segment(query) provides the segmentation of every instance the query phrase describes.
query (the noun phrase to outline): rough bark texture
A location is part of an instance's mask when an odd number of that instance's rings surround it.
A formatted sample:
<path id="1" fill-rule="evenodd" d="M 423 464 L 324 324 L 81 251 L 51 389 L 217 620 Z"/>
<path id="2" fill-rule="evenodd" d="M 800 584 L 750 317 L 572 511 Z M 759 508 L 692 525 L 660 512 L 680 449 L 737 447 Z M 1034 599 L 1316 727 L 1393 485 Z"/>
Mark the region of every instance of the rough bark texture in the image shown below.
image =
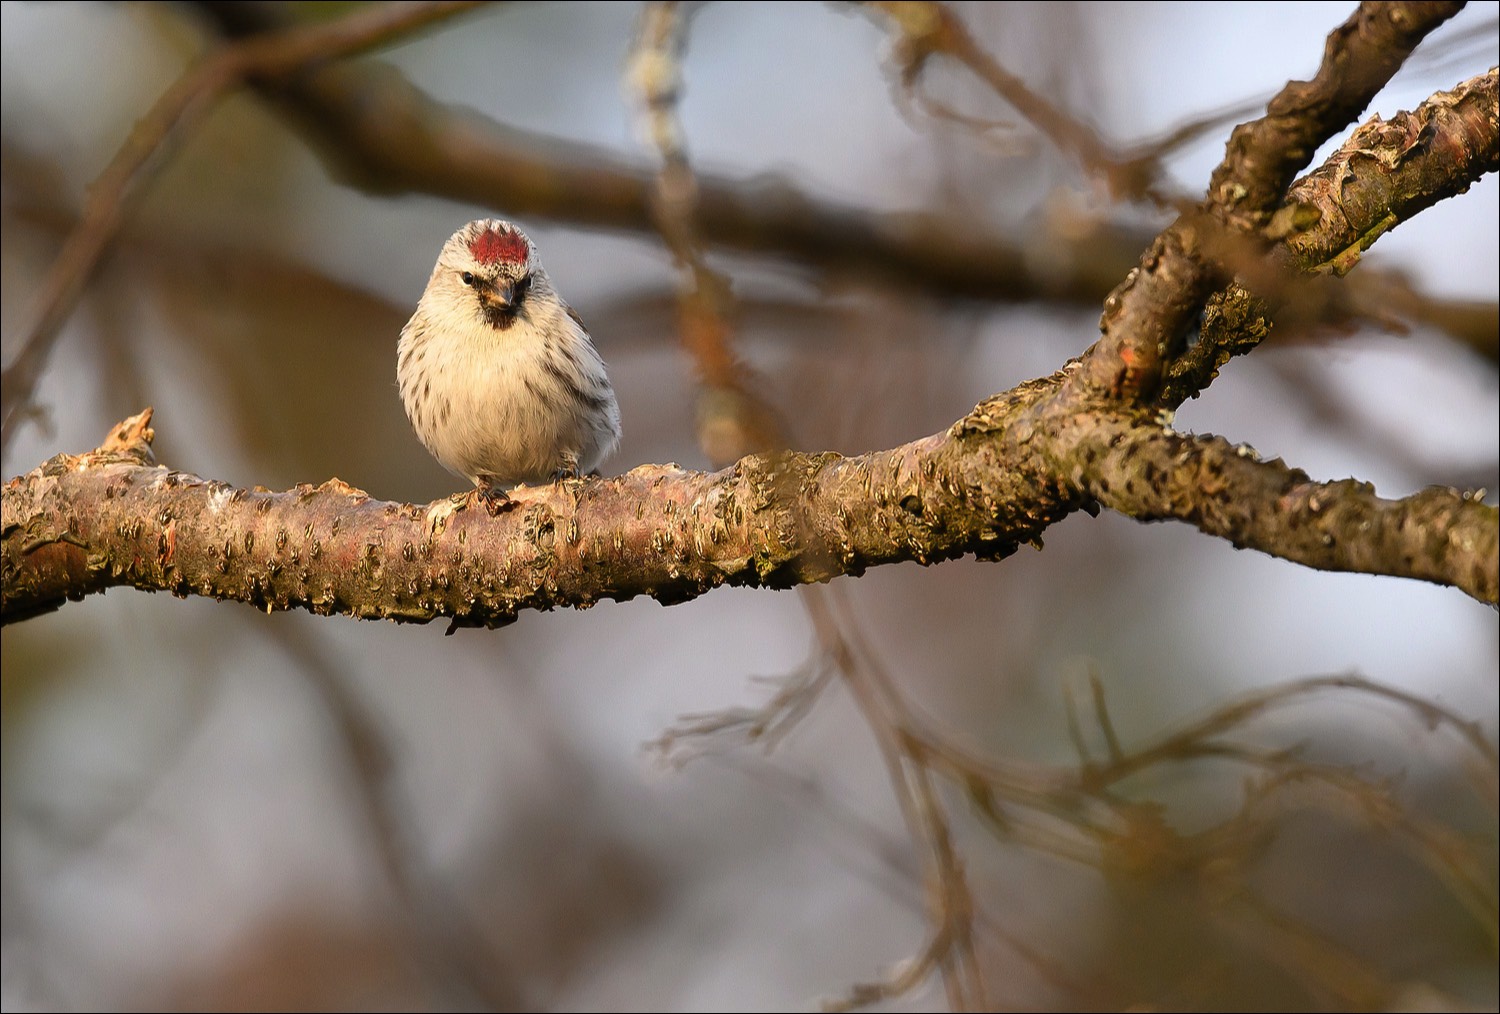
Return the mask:
<path id="1" fill-rule="evenodd" d="M 970 553 L 993 557 L 1008 554 L 1072 507 L 999 465 L 997 443 L 961 431 L 858 457 L 797 454 L 754 456 L 716 474 L 645 465 L 615 479 L 574 481 L 525 491 L 499 512 L 443 500 L 427 508 L 379 501 L 337 480 L 280 493 L 235 488 L 151 464 L 149 412 L 128 421 L 96 453 L 57 456 L 4 490 L 4 620 L 19 619 L 117 584 L 243 601 L 264 607 L 419 621 L 450 615 L 460 624 L 503 624 L 520 611 L 648 595 L 666 603 L 686 600 L 724 583 L 784 587 L 858 573 L 870 565 L 913 559 L 929 563 Z"/>
<path id="2" fill-rule="evenodd" d="M 1411 112 L 1400 112 L 1387 122 L 1377 116 L 1356 130 L 1332 157 L 1289 189 L 1283 211 L 1289 218 L 1318 223 L 1319 228 L 1294 233 L 1285 240 L 1295 266 L 1303 270 L 1328 270 L 1343 276 L 1378 237 L 1443 198 L 1466 189 L 1470 181 L 1500 169 L 1500 124 L 1497 120 L 1497 69 L 1493 69 L 1432 97 Z"/>
<path id="3" fill-rule="evenodd" d="M 1109 295 L 1101 321 L 1102 337 L 1089 352 L 1075 384 L 1090 391 L 1118 398 L 1155 397 L 1165 361 L 1177 355 L 1205 298 L 1228 281 L 1232 268 L 1204 255 L 1205 227 L 1217 222 L 1237 233 L 1257 234 L 1278 208 L 1294 175 L 1309 162 L 1316 148 L 1357 116 L 1424 37 L 1463 7 L 1461 3 L 1365 3 L 1328 38 L 1322 63 L 1312 82 L 1290 81 L 1268 105 L 1266 116 L 1236 127 L 1198 213 L 1185 215 L 1159 237 L 1128 277 Z"/>
<path id="4" fill-rule="evenodd" d="M 750 457 L 716 474 L 647 465 L 614 479 L 573 481 L 523 492 L 499 512 L 443 500 L 427 507 L 381 502 L 337 480 L 280 493 L 234 488 L 152 464 L 148 412 L 123 423 L 100 450 L 81 456 L 60 455 L 4 487 L 2 618 L 6 623 L 55 608 L 65 600 L 120 585 L 243 601 L 257 606 L 412 621 L 450 617 L 458 624 L 504 625 L 520 611 L 648 595 L 667 604 L 693 598 L 723 583 L 785 588 L 909 559 L 927 564 L 967 554 L 1000 559 L 1071 511 L 1101 502 L 1143 520 L 1179 518 L 1235 543 L 1324 569 L 1394 574 L 1454 585 L 1485 602 L 1497 601 L 1496 510 L 1449 489 L 1386 502 L 1360 483 L 1319 484 L 1277 462 L 1265 463 L 1217 438 L 1181 436 L 1153 421 L 1103 409 L 1087 413 L 1057 397 L 1065 373 L 989 399 L 943 434 L 861 457 L 792 453 Z"/>
<path id="5" fill-rule="evenodd" d="M 1208 204 L 1213 211 L 1241 230 L 1252 231 L 1266 224 L 1296 173 L 1309 163 L 1317 147 L 1356 118 L 1430 31 L 1459 12 L 1462 2 L 1365 2 L 1347 21 L 1328 36 L 1320 72 L 1310 82 L 1292 81 L 1268 104 L 1266 116 L 1236 128 L 1229 140 L 1225 159 L 1211 177 Z"/>
<path id="6" fill-rule="evenodd" d="M 1321 483 L 1278 460 L 1262 462 L 1251 448 L 1211 436 L 1177 434 L 1168 430 L 1156 435 L 1124 418 L 1116 421 L 1116 433 L 1107 437 L 1108 423 L 1087 434 L 1076 460 L 1079 482 L 1105 506 L 1141 520 L 1180 519 L 1241 548 L 1256 549 L 1321 570 L 1378 573 L 1396 569 L 1407 576 L 1458 586 L 1480 601 L 1496 603 L 1500 551 L 1500 516 L 1471 493 L 1448 487 L 1432 487 L 1400 500 L 1380 499 L 1370 484 L 1352 479 Z"/>

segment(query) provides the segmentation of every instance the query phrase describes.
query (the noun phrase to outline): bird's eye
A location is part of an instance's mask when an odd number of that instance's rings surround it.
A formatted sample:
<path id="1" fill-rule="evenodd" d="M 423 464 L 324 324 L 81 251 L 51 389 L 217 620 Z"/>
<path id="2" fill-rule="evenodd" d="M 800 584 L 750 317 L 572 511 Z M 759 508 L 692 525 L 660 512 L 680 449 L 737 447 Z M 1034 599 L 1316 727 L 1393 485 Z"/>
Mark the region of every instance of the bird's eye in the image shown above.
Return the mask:
<path id="1" fill-rule="evenodd" d="M 475 277 L 473 273 L 467 271 L 460 273 L 460 277 L 463 284 L 467 286 L 472 286 L 475 281 Z"/>
<path id="2" fill-rule="evenodd" d="M 514 298 L 518 299 L 528 291 L 532 283 L 533 277 L 529 272 L 515 283 L 513 290 Z"/>

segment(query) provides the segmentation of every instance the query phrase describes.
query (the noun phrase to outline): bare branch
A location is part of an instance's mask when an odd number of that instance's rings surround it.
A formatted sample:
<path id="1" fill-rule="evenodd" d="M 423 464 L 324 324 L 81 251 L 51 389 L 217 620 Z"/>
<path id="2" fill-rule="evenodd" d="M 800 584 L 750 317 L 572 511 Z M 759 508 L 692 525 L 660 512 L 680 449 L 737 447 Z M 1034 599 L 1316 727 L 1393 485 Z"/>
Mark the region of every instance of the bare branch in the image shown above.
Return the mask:
<path id="1" fill-rule="evenodd" d="M 847 458 L 832 453 L 753 456 L 720 473 L 690 472 L 671 466 L 643 466 L 615 479 L 574 481 L 512 493 L 517 506 L 492 517 L 483 510 L 441 511 L 378 501 L 337 480 L 284 493 L 238 489 L 149 464 L 149 411 L 122 425 L 126 440 L 80 457 L 61 455 L 4 487 L 4 620 L 13 620 L 60 605 L 64 599 L 120 585 L 231 598 L 269 609 L 306 608 L 315 612 L 418 621 L 449 615 L 459 624 L 504 625 L 523 609 L 589 605 L 601 598 L 628 599 L 644 593 L 665 602 L 685 600 L 724 583 L 780 587 L 819 581 L 895 559 L 940 560 L 974 551 L 989 558 L 1006 554 L 1072 508 L 1064 496 L 992 464 L 999 445 L 965 432 L 926 438 L 886 452 Z M 974 482 L 959 472 L 992 479 L 960 496 Z"/>
<path id="2" fill-rule="evenodd" d="M 653 234 L 659 229 L 651 207 L 656 173 L 607 149 L 522 130 L 435 102 L 389 67 L 338 66 L 277 81 L 258 80 L 257 89 L 304 135 L 332 174 L 346 184 L 376 193 L 424 193 L 491 207 L 518 216 Z M 1139 251 L 1139 243 L 1109 243 L 1075 265 L 1038 271 L 1026 248 L 1006 236 L 975 234 L 971 224 L 924 213 L 882 214 L 813 198 L 789 181 L 769 173 L 739 180 L 705 173 L 698 175 L 697 229 L 704 244 L 775 256 L 834 273 L 858 274 L 951 295 L 999 301 L 1042 299 L 1096 305 Z M 232 36 L 284 23 L 289 16 L 279 4 L 238 3 L 199 5 L 221 30 Z"/>
<path id="3" fill-rule="evenodd" d="M 1281 204 L 1286 186 L 1319 146 L 1360 112 L 1424 37 L 1463 6 L 1459 3 L 1367 3 L 1329 36 L 1322 64 L 1312 82 L 1290 82 L 1269 104 L 1266 116 L 1236 128 L 1224 159 L 1214 174 L 1201 211 L 1208 219 L 1251 232 L 1259 230 Z M 1155 397 L 1164 358 L 1176 357 L 1194 319 L 1210 293 L 1229 279 L 1201 252 L 1203 226 L 1186 215 L 1160 235 L 1143 256 L 1140 265 L 1108 298 L 1101 321 L 1102 338 L 1088 352 L 1074 384 L 1110 397 Z"/>
<path id="4" fill-rule="evenodd" d="M 1450 334 L 1485 334 L 1466 342 L 1494 358 L 1493 308 L 1488 304 L 1427 304 L 1405 283 L 1386 274 L 1355 287 L 1330 283 L 1329 273 L 1341 275 L 1357 265 L 1364 250 L 1395 225 L 1440 200 L 1462 194 L 1483 175 L 1500 167 L 1500 102 L 1494 69 L 1426 99 L 1415 111 L 1398 113 L 1388 124 L 1376 116 L 1312 174 L 1293 185 L 1289 198 L 1266 232 L 1282 240 L 1277 257 L 1262 259 L 1219 236 L 1220 259 L 1234 264 L 1257 294 L 1273 302 L 1279 326 L 1293 328 L 1310 321 L 1329 323 L 1363 312 L 1445 316 Z M 1173 407 L 1202 390 L 1231 357 L 1251 351 L 1271 331 L 1267 308 L 1237 282 L 1209 298 L 1197 343 L 1168 364 L 1160 402 Z M 1309 278 L 1304 271 L 1322 272 Z"/>
<path id="5" fill-rule="evenodd" d="M 1108 507 L 1141 520 L 1179 519 L 1243 548 L 1253 548 L 1321 570 L 1384 573 L 1454 584 L 1480 601 L 1495 603 L 1500 592 L 1500 512 L 1481 502 L 1482 495 L 1438 486 L 1399 500 L 1379 499 L 1370 485 L 1352 479 L 1322 484 L 1278 461 L 1261 462 L 1252 450 L 1216 437 L 1183 435 L 1121 417 L 1114 425 L 1102 416 L 1083 438 L 1089 448 L 1070 458 L 1081 486 Z"/>
<path id="6" fill-rule="evenodd" d="M 1303 270 L 1325 269 L 1341 275 L 1351 270 L 1375 239 L 1440 200 L 1461 193 L 1484 174 L 1500 170 L 1500 90 L 1495 67 L 1462 83 L 1452 90 L 1434 94 L 1411 112 L 1400 112 L 1387 122 L 1377 116 L 1359 128 L 1322 166 L 1293 184 L 1281 213 L 1287 221 L 1316 221 L 1318 229 L 1294 231 L 1285 241 L 1295 264 Z"/>
<path id="7" fill-rule="evenodd" d="M 1266 115 L 1236 128 L 1229 139 L 1225 158 L 1212 175 L 1207 198 L 1209 209 L 1242 231 L 1256 231 L 1268 222 L 1296 173 L 1306 166 L 1317 148 L 1358 116 L 1427 34 L 1460 11 L 1462 2 L 1364 2 L 1348 20 L 1328 36 L 1322 65 L 1311 82 L 1291 81 L 1268 105 Z"/>

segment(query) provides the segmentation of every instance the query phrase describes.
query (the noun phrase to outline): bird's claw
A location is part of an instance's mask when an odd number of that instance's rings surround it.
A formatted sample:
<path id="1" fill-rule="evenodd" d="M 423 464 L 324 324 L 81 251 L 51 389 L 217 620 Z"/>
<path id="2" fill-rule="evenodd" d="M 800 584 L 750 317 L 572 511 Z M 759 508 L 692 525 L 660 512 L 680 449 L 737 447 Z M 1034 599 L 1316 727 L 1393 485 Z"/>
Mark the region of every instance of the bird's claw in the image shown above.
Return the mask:
<path id="1" fill-rule="evenodd" d="M 497 516 L 501 513 L 516 506 L 517 502 L 509 494 L 506 490 L 494 485 L 485 485 L 474 490 L 469 494 L 475 503 L 483 507 L 490 516 Z"/>

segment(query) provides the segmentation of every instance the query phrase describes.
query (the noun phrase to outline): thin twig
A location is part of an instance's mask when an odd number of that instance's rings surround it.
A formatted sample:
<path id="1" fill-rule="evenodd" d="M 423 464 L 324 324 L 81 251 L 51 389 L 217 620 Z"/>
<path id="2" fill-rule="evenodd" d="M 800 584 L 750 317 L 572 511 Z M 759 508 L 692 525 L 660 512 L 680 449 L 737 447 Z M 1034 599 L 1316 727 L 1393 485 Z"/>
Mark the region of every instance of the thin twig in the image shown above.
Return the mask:
<path id="1" fill-rule="evenodd" d="M 885 15 L 897 36 L 893 54 L 898 66 L 898 84 L 902 94 L 912 93 L 920 104 L 939 117 L 990 130 L 1002 125 L 958 112 L 918 91 L 921 75 L 934 56 L 945 56 L 964 66 L 1064 152 L 1077 159 L 1084 169 L 1105 182 L 1113 196 L 1130 200 L 1147 199 L 1164 204 L 1167 200 L 1154 189 L 1161 170 L 1155 155 L 1148 151 L 1129 156 L 1105 143 L 1098 132 L 1042 96 L 993 58 L 945 3 L 935 2 L 898 2 L 873 2 L 866 5 Z"/>

